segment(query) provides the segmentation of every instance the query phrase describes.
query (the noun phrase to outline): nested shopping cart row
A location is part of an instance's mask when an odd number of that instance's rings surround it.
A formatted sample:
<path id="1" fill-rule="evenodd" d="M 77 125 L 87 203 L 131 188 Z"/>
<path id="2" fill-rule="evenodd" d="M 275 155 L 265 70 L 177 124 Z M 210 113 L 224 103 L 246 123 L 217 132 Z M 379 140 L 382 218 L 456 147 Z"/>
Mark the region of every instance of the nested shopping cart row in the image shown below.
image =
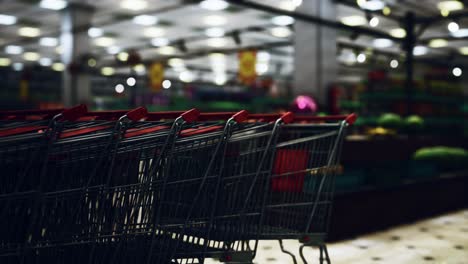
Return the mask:
<path id="1" fill-rule="evenodd" d="M 90 112 L 83 105 L 62 111 L 24 112 L 9 112 L 0 114 L 0 158 L 2 173 L 0 180 L 0 204 L 1 212 L 0 258 L 12 263 L 62 262 L 71 263 L 203 263 L 205 258 L 217 258 L 223 261 L 249 263 L 253 260 L 259 239 L 298 239 L 306 245 L 315 244 L 328 256 L 324 242 L 327 232 L 332 203 L 334 175 L 337 171 L 341 145 L 347 125 L 354 122 L 355 116 L 315 117 L 294 117 L 292 113 L 256 115 L 241 111 L 237 113 L 201 113 L 195 109 L 185 112 L 171 112 L 149 113 L 143 107 L 132 111 Z"/>

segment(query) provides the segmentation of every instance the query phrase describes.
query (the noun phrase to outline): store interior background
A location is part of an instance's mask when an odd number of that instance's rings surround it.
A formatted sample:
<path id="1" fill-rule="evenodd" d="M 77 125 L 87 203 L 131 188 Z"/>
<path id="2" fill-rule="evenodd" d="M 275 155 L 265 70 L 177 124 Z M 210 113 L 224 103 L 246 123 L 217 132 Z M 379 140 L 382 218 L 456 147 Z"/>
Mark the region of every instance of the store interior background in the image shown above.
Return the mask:
<path id="1" fill-rule="evenodd" d="M 60 108 L 85 103 L 93 110 L 129 109 L 144 105 L 151 111 L 167 111 L 197 108 L 203 111 L 236 111 L 244 109 L 252 113 L 293 111 L 306 114 L 329 115 L 357 112 L 359 121 L 350 129 L 342 157 L 343 173 L 336 178 L 336 199 L 330 238 L 335 241 L 468 207 L 468 100 L 468 1 L 408 0 L 251 0 L 247 1 L 123 0 L 68 1 L 56 0 L 0 0 L 0 110 Z M 241 80 L 250 66 L 240 66 L 242 52 L 255 50 L 255 79 Z"/>

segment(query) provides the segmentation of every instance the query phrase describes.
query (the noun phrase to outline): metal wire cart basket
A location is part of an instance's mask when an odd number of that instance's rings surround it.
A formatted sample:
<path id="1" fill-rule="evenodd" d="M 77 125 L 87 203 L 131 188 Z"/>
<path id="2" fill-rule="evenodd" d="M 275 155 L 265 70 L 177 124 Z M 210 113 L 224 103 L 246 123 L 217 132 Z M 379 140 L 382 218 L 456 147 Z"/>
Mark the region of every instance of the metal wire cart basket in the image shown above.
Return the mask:
<path id="1" fill-rule="evenodd" d="M 304 246 L 319 246 L 321 261 L 331 262 L 324 242 L 328 231 L 334 190 L 334 177 L 338 169 L 342 142 L 348 125 L 355 121 L 356 115 L 323 117 L 295 116 L 291 113 L 279 114 L 249 114 L 245 111 L 234 113 L 201 113 L 195 109 L 184 112 L 164 112 L 148 113 L 144 107 L 128 111 L 89 112 L 84 104 L 70 109 L 35 111 L 14 111 L 0 113 L 0 160 L 2 171 L 0 179 L 0 263 L 204 263 L 205 258 L 216 258 L 223 262 L 252 264 L 259 240 L 279 240 L 282 249 L 296 263 L 296 255 L 283 249 L 281 239 L 298 239 L 302 244 L 299 255 L 306 264 L 302 251 Z"/>

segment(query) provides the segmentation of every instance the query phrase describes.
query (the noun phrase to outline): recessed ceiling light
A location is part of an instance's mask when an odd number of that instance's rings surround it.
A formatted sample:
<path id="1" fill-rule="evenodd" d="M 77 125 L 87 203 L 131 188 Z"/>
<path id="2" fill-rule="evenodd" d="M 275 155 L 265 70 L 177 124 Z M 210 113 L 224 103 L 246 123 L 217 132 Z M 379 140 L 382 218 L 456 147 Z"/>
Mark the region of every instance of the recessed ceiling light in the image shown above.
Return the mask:
<path id="1" fill-rule="evenodd" d="M 14 70 L 16 71 L 20 71 L 23 70 L 24 66 L 24 64 L 19 62 L 15 62 L 17 63 L 13 63 L 13 65 L 12 65 Z"/>
<path id="2" fill-rule="evenodd" d="M 296 8 L 302 4 L 303 0 L 284 0 L 280 2 L 278 6 L 279 6 L 279 8 L 290 11 L 294 11 Z"/>
<path id="3" fill-rule="evenodd" d="M 227 23 L 227 19 L 225 17 L 217 15 L 208 15 L 210 16 L 205 16 L 203 19 L 203 23 L 210 26 L 219 26 L 223 25 Z"/>
<path id="4" fill-rule="evenodd" d="M 151 44 L 154 46 L 159 47 L 168 45 L 170 43 L 169 39 L 165 38 L 154 38 L 151 40 Z"/>
<path id="5" fill-rule="evenodd" d="M 426 54 L 428 50 L 427 47 L 423 46 L 418 46 L 414 47 L 413 51 L 413 55 L 416 56 L 421 56 Z"/>
<path id="6" fill-rule="evenodd" d="M 119 93 L 123 93 L 125 89 L 124 85 L 120 84 L 117 84 L 115 87 L 115 92 L 121 94 Z"/>
<path id="7" fill-rule="evenodd" d="M 392 12 L 390 7 L 387 6 L 383 8 L 382 13 L 386 16 L 390 15 L 391 13 Z"/>
<path id="8" fill-rule="evenodd" d="M 23 27 L 18 30 L 18 34 L 21 36 L 28 37 L 36 37 L 40 35 L 41 33 L 40 29 L 35 27 Z"/>
<path id="9" fill-rule="evenodd" d="M 128 9 L 133 11 L 137 11 L 142 10 L 146 8 L 148 4 L 146 1 L 142 0 L 123 0 L 120 6 L 125 9 Z"/>
<path id="10" fill-rule="evenodd" d="M 54 47 L 58 45 L 58 39 L 56 38 L 48 37 L 44 37 L 40 39 L 39 42 L 40 45 L 50 47 Z"/>
<path id="11" fill-rule="evenodd" d="M 352 15 L 352 16 L 343 17 L 340 19 L 341 23 L 342 23 L 349 26 L 361 26 L 367 24 L 367 20 L 365 17 L 356 15 Z"/>
<path id="12" fill-rule="evenodd" d="M 227 79 L 227 78 L 226 74 L 216 74 L 214 80 L 215 84 L 220 85 L 224 85 L 226 83 Z"/>
<path id="13" fill-rule="evenodd" d="M 227 43 L 227 39 L 223 38 L 212 38 L 207 40 L 207 45 L 212 47 L 216 47 L 217 48 L 225 46 Z"/>
<path id="14" fill-rule="evenodd" d="M 393 45 L 393 41 L 389 39 L 381 38 L 377 39 L 374 39 L 373 42 L 373 46 L 377 48 L 387 48 L 392 46 Z"/>
<path id="15" fill-rule="evenodd" d="M 2 14 L 0 14 L 0 24 L 3 25 L 12 25 L 16 23 L 17 22 L 17 18 L 14 16 Z"/>
<path id="16" fill-rule="evenodd" d="M 144 64 L 138 64 L 134 66 L 133 69 L 133 70 L 139 74 L 140 74 L 144 73 L 146 69 Z"/>
<path id="17" fill-rule="evenodd" d="M 158 21 L 158 18 L 154 16 L 146 15 L 138 15 L 133 18 L 133 21 L 135 24 L 147 26 L 155 25 Z"/>
<path id="18" fill-rule="evenodd" d="M 264 51 L 261 51 L 257 53 L 257 61 L 262 62 L 267 62 L 269 61 L 271 56 L 270 55 L 268 52 Z"/>
<path id="19" fill-rule="evenodd" d="M 460 29 L 454 32 L 451 32 L 451 35 L 457 38 L 459 38 L 468 37 L 468 29 Z"/>
<path id="20" fill-rule="evenodd" d="M 124 62 L 128 60 L 129 54 L 126 52 L 121 52 L 117 54 L 117 59 L 120 61 Z"/>
<path id="21" fill-rule="evenodd" d="M 28 61 L 35 61 L 39 60 L 40 56 L 37 52 L 26 52 L 23 54 L 23 58 Z"/>
<path id="22" fill-rule="evenodd" d="M 290 36 L 291 34 L 291 30 L 289 28 L 285 27 L 275 27 L 271 29 L 271 34 L 276 37 L 281 38 L 285 38 Z"/>
<path id="23" fill-rule="evenodd" d="M 171 86 L 171 81 L 169 80 L 164 80 L 162 83 L 162 87 L 165 89 L 169 89 Z"/>
<path id="24" fill-rule="evenodd" d="M 133 87 L 136 83 L 136 79 L 134 77 L 131 77 L 127 78 L 126 82 L 128 86 Z"/>
<path id="25" fill-rule="evenodd" d="M 226 9 L 229 5 L 226 1 L 220 0 L 205 0 L 200 2 L 200 7 L 204 9 L 215 11 L 218 11 Z"/>
<path id="26" fill-rule="evenodd" d="M 107 47 L 112 45 L 116 42 L 115 41 L 113 38 L 107 37 L 98 37 L 100 38 L 96 38 L 94 42 L 95 42 L 95 45 L 103 47 Z"/>
<path id="27" fill-rule="evenodd" d="M 115 72 L 114 68 L 110 67 L 103 67 L 101 70 L 101 74 L 105 76 L 109 76 L 114 74 Z"/>
<path id="28" fill-rule="evenodd" d="M 397 68 L 399 64 L 400 63 L 396 60 L 394 59 L 390 61 L 390 67 L 393 68 Z"/>
<path id="29" fill-rule="evenodd" d="M 214 28 L 209 28 L 205 30 L 205 34 L 209 37 L 215 38 L 217 37 L 221 37 L 225 35 L 225 32 L 223 28 L 213 27 Z"/>
<path id="30" fill-rule="evenodd" d="M 453 21 L 449 23 L 447 27 L 450 32 L 455 32 L 459 30 L 459 24 L 455 22 L 453 22 Z"/>
<path id="31" fill-rule="evenodd" d="M 8 54 L 21 54 L 23 52 L 23 48 L 20 46 L 13 45 L 9 45 L 5 47 L 5 52 Z"/>
<path id="32" fill-rule="evenodd" d="M 53 65 L 52 64 L 52 59 L 45 57 L 39 59 L 39 63 L 41 66 L 45 66 L 45 67 Z"/>
<path id="33" fill-rule="evenodd" d="M 165 35 L 165 30 L 161 28 L 155 27 L 149 27 L 151 28 L 146 28 L 143 33 L 144 36 L 151 38 L 155 38 L 160 37 L 164 35 Z"/>
<path id="34" fill-rule="evenodd" d="M 180 73 L 179 78 L 182 82 L 191 82 L 193 81 L 195 77 L 193 73 L 189 71 L 184 71 Z"/>
<path id="35" fill-rule="evenodd" d="M 63 0 L 42 0 L 41 2 L 40 0 L 39 6 L 46 9 L 56 10 L 60 10 L 66 7 L 67 6 L 67 2 Z"/>
<path id="36" fill-rule="evenodd" d="M 437 4 L 438 9 L 442 11 L 443 10 L 447 12 L 450 12 L 463 9 L 464 7 L 463 3 L 460 1 L 453 0 L 449 1 L 442 1 Z"/>
<path id="37" fill-rule="evenodd" d="M 366 60 L 366 55 L 364 53 L 360 53 L 356 58 L 357 62 L 360 63 L 364 63 Z"/>
<path id="38" fill-rule="evenodd" d="M 185 64 L 183 59 L 177 58 L 172 58 L 168 60 L 168 64 L 172 67 L 176 67 L 175 68 L 184 66 Z"/>
<path id="39" fill-rule="evenodd" d="M 406 37 L 406 30 L 402 28 L 393 28 L 395 29 L 391 29 L 389 32 L 390 35 L 397 38 L 402 38 Z"/>
<path id="40" fill-rule="evenodd" d="M 114 54 L 112 55 L 119 53 L 121 49 L 120 47 L 116 46 L 111 46 L 107 48 L 107 52 L 110 54 Z"/>
<path id="41" fill-rule="evenodd" d="M 366 1 L 358 1 L 358 5 L 363 9 L 369 10 L 372 11 L 376 11 L 381 10 L 385 7 L 385 3 L 383 1 L 379 0 L 370 0 Z"/>
<path id="42" fill-rule="evenodd" d="M 271 22 L 276 25 L 281 26 L 285 26 L 290 25 L 294 23 L 294 18 L 293 18 L 289 16 L 281 15 L 283 16 L 276 16 L 271 19 Z"/>
<path id="43" fill-rule="evenodd" d="M 172 55 L 176 53 L 176 48 L 175 48 L 171 46 L 166 46 L 159 48 L 158 51 L 160 54 L 165 55 Z"/>
<path id="44" fill-rule="evenodd" d="M 444 39 L 434 39 L 429 42 L 428 46 L 432 48 L 437 48 L 446 47 L 448 45 L 448 41 Z"/>
<path id="45" fill-rule="evenodd" d="M 256 66 L 256 70 L 257 74 L 262 75 L 266 73 L 267 73 L 269 68 L 268 63 L 257 63 Z"/>
<path id="46" fill-rule="evenodd" d="M 466 47 L 461 47 L 459 48 L 459 52 L 463 55 L 468 55 L 468 46 L 464 46 Z"/>
<path id="47" fill-rule="evenodd" d="M 99 37 L 103 35 L 103 30 L 99 28 L 92 27 L 88 29 L 88 34 L 89 36 L 94 38 Z"/>
<path id="48" fill-rule="evenodd" d="M 57 62 L 58 63 L 53 63 L 51 68 L 55 71 L 61 71 L 65 70 L 65 65 L 63 63 Z"/>
<path id="49" fill-rule="evenodd" d="M 0 66 L 9 66 L 11 63 L 11 59 L 7 58 L 0 58 Z"/>
<path id="50" fill-rule="evenodd" d="M 372 27 L 377 27 L 379 23 L 379 19 L 376 17 L 372 17 L 369 22 L 369 25 Z"/>
<path id="51" fill-rule="evenodd" d="M 462 75 L 462 71 L 461 68 L 457 67 L 455 67 L 454 69 L 453 67 L 452 74 L 456 77 L 458 77 Z"/>

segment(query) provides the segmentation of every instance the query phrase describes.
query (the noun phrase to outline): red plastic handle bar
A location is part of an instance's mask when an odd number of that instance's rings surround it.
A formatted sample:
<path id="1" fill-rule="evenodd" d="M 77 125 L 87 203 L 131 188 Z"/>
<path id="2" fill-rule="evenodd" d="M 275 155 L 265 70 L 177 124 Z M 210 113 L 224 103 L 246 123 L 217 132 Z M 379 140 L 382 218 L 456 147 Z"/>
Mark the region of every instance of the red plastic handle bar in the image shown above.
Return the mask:
<path id="1" fill-rule="evenodd" d="M 187 122 L 193 122 L 197 120 L 200 114 L 200 111 L 197 109 L 194 108 L 190 110 L 185 112 L 180 115 L 186 123 Z"/>
<path id="2" fill-rule="evenodd" d="M 126 115 L 129 119 L 133 121 L 137 121 L 141 119 L 146 116 L 148 112 L 146 108 L 144 107 L 139 107 L 126 113 Z"/>
<path id="3" fill-rule="evenodd" d="M 158 121 L 164 119 L 175 119 L 183 115 L 188 119 L 184 121 L 190 120 L 192 114 L 193 115 L 198 115 L 197 112 L 190 112 L 193 111 L 199 111 L 196 109 L 192 109 L 188 111 L 176 111 L 156 112 L 149 112 L 146 116 L 146 121 Z"/>
<path id="4" fill-rule="evenodd" d="M 19 120 L 28 119 L 29 116 L 33 116 L 35 120 L 37 116 L 41 118 L 38 119 L 47 119 L 52 117 L 62 112 L 64 110 L 62 109 L 40 109 L 38 110 L 23 110 L 5 111 L 1 111 L 0 114 L 0 119 L 7 120 Z"/>
<path id="5" fill-rule="evenodd" d="M 238 123 L 242 122 L 246 120 L 247 120 L 249 114 L 246 110 L 242 110 L 238 112 L 231 117 Z"/>
<path id="6" fill-rule="evenodd" d="M 227 120 L 231 118 L 232 118 L 238 123 L 242 122 L 246 120 L 250 117 L 249 113 L 245 110 L 242 110 L 238 112 L 223 112 L 205 113 L 201 113 L 198 119 L 200 121 L 210 121 Z"/>
<path id="7" fill-rule="evenodd" d="M 67 109 L 65 109 L 62 113 L 63 120 L 64 119 L 69 121 L 73 121 L 79 118 L 87 113 L 87 106 L 83 104 L 80 104 L 80 105 Z"/>
<path id="8" fill-rule="evenodd" d="M 294 118 L 294 114 L 292 112 L 288 112 L 284 114 L 280 117 L 285 124 L 287 124 L 293 122 L 295 117 Z"/>

